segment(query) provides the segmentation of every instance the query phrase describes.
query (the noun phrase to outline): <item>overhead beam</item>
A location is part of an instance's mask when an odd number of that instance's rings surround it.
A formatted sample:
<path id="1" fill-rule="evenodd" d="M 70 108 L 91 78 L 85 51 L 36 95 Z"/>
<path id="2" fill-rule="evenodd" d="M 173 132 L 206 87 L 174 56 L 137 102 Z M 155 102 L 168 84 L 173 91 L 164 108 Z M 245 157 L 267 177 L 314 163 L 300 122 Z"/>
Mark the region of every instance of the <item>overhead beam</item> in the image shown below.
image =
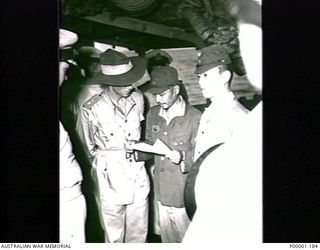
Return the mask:
<path id="1" fill-rule="evenodd" d="M 105 12 L 94 16 L 88 16 L 84 17 L 84 19 L 103 24 L 125 29 L 164 37 L 174 39 L 190 42 L 196 46 L 194 47 L 201 47 L 205 44 L 197 35 L 188 33 L 183 30 L 179 28 L 167 26 L 166 25 L 158 24 L 153 23 L 134 18 L 116 16 L 109 12 Z"/>

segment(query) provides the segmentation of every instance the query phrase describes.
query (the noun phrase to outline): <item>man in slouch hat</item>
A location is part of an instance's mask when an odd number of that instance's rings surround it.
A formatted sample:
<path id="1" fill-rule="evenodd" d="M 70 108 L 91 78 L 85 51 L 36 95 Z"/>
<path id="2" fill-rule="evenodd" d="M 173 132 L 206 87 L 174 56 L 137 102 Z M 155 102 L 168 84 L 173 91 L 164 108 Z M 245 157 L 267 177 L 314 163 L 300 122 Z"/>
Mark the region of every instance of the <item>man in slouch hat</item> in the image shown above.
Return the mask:
<path id="1" fill-rule="evenodd" d="M 94 95 L 81 107 L 81 111 L 77 126 L 81 139 L 85 143 L 87 156 L 91 164 L 91 174 L 95 188 L 95 193 L 105 237 L 105 242 L 120 242 L 124 243 L 137 242 L 142 243 L 146 241 L 148 225 L 148 196 L 150 188 L 148 176 L 145 169 L 144 162 L 136 162 L 131 152 L 126 149 L 126 144 L 131 140 L 139 140 L 141 133 L 141 123 L 144 119 L 144 106 L 143 95 L 131 85 L 144 76 L 146 69 L 145 60 L 139 57 L 129 57 L 115 50 L 109 49 L 105 52 L 100 54 L 101 73 L 97 74 L 92 80 L 106 85 L 105 90 L 100 94 Z"/>

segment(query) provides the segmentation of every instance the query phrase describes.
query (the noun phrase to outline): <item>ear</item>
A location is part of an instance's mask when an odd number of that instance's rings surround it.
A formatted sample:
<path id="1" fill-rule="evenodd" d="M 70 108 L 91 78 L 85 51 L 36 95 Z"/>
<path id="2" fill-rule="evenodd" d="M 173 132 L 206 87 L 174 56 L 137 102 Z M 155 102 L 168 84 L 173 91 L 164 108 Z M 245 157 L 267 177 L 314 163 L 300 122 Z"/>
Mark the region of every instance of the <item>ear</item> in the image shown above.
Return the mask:
<path id="1" fill-rule="evenodd" d="M 223 82 L 225 83 L 229 82 L 229 81 L 231 77 L 231 72 L 229 70 L 225 70 L 221 75 L 222 75 Z"/>
<path id="2" fill-rule="evenodd" d="M 178 95 L 180 92 L 180 86 L 179 85 L 175 85 L 174 88 L 174 92 Z"/>

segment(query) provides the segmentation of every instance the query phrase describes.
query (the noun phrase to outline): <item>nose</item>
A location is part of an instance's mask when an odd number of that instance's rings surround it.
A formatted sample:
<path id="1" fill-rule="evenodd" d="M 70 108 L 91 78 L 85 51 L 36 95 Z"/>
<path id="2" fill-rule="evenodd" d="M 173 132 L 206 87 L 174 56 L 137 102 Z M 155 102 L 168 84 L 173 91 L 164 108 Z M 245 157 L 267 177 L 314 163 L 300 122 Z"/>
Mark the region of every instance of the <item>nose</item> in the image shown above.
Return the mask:
<path id="1" fill-rule="evenodd" d="M 203 80 L 203 79 L 200 75 L 198 82 L 201 87 Z"/>
<path id="2" fill-rule="evenodd" d="M 126 89 L 129 90 L 133 90 L 133 86 L 131 84 L 129 87 L 128 85 Z"/>

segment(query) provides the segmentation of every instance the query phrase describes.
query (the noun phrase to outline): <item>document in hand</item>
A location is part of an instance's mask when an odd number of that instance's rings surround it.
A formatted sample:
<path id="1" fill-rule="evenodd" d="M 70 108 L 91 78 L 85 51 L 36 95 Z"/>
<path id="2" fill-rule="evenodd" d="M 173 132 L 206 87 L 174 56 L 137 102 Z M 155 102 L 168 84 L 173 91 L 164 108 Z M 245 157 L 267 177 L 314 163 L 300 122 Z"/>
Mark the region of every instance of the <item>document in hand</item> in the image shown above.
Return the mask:
<path id="1" fill-rule="evenodd" d="M 166 155 L 171 152 L 171 149 L 163 142 L 159 139 L 157 139 L 153 145 L 148 144 L 143 142 L 139 143 L 135 143 L 137 144 L 133 145 L 133 149 L 135 150 L 152 153 L 162 155 Z"/>

